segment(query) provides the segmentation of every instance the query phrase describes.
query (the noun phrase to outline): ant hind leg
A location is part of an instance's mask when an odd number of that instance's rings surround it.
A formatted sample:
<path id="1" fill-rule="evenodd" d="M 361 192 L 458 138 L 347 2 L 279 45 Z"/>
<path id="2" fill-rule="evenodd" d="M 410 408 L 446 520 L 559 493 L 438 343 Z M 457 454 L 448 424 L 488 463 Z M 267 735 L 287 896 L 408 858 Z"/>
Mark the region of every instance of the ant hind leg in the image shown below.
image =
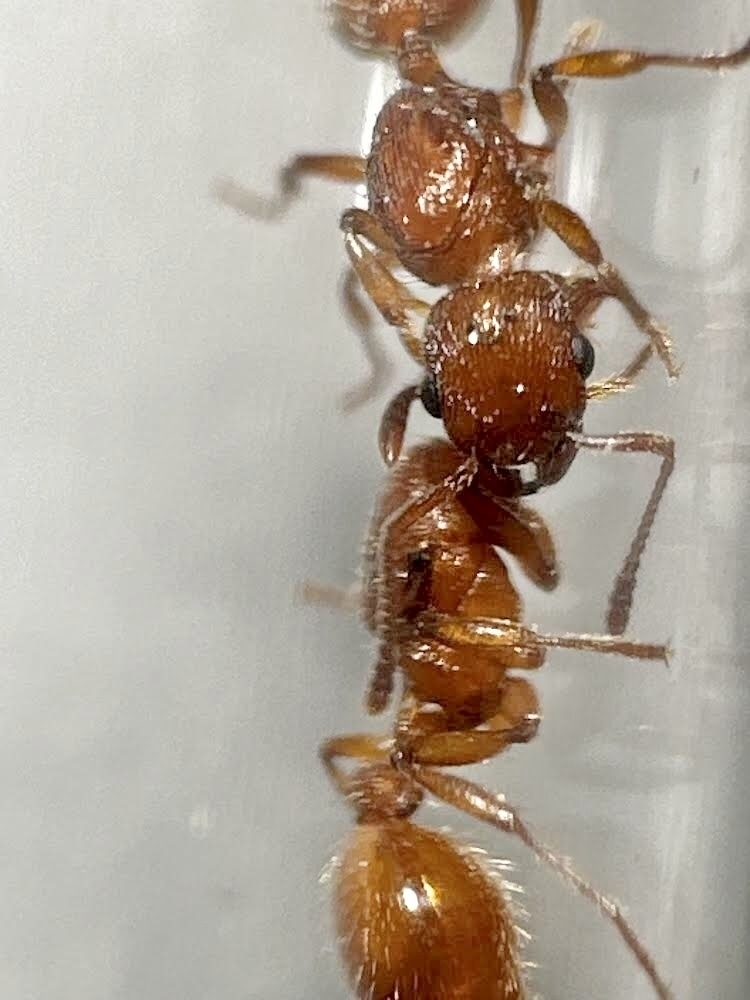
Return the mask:
<path id="1" fill-rule="evenodd" d="M 650 981 L 660 1000 L 673 1000 L 673 994 L 659 973 L 654 961 L 634 930 L 627 921 L 618 904 L 598 891 L 574 870 L 568 860 L 557 855 L 539 840 L 526 825 L 515 808 L 500 795 L 492 794 L 482 786 L 457 776 L 412 763 L 405 766 L 406 772 L 420 785 L 442 801 L 496 828 L 519 837 L 541 862 L 547 865 L 578 893 L 593 903 L 607 919 L 611 921 L 627 947 Z"/>

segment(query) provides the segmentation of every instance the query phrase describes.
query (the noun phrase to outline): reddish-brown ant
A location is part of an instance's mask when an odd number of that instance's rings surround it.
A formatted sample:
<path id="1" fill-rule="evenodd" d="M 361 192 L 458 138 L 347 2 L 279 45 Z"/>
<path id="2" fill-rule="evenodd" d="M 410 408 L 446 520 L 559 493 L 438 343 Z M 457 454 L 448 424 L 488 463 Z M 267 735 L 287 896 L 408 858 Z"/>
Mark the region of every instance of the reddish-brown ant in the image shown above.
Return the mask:
<path id="1" fill-rule="evenodd" d="M 310 173 L 337 180 L 366 181 L 369 209 L 345 211 L 341 223 L 350 259 L 369 295 L 387 320 L 403 330 L 407 311 L 424 308 L 390 272 L 395 262 L 417 277 L 433 285 L 469 283 L 510 270 L 518 254 L 529 247 L 543 227 L 553 230 L 574 253 L 593 268 L 593 277 L 604 294 L 620 301 L 650 343 L 640 365 L 655 348 L 672 377 L 678 373 L 667 334 L 644 309 L 578 215 L 550 196 L 553 174 L 550 159 L 567 125 L 564 80 L 579 77 L 610 77 L 634 74 L 654 65 L 715 69 L 740 65 L 750 57 L 750 41 L 731 53 L 701 56 L 645 53 L 631 50 L 580 51 L 589 41 L 584 33 L 565 56 L 536 70 L 531 77 L 532 94 L 548 130 L 547 140 L 539 146 L 521 142 L 516 133 L 523 108 L 522 86 L 526 81 L 529 49 L 538 14 L 538 0 L 516 0 L 520 39 L 511 89 L 499 93 L 462 85 L 445 74 L 426 32 L 461 23 L 472 4 L 394 0 L 385 4 L 342 2 L 334 6 L 339 22 L 365 46 L 395 48 L 404 85 L 385 104 L 376 121 L 369 156 L 307 155 L 297 156 L 283 172 L 285 196 L 274 206 L 256 204 L 256 212 L 278 212 L 297 188 L 300 177 Z M 236 201 L 236 191 L 227 186 L 223 196 Z M 411 353 L 420 361 L 420 353 L 407 343 Z"/>
<path id="2" fill-rule="evenodd" d="M 446 77 L 429 42 L 415 32 L 406 32 L 398 48 L 402 76 L 411 82 L 396 93 L 381 110 L 369 158 L 331 156 L 297 157 L 285 175 L 291 181 L 306 173 L 367 179 L 370 211 L 349 210 L 342 219 L 349 259 L 380 312 L 397 329 L 409 353 L 427 372 L 423 381 L 400 392 L 388 406 L 381 428 L 381 451 L 392 462 L 400 449 L 410 402 L 420 397 L 430 413 L 440 417 L 465 460 L 443 488 L 456 489 L 481 471 L 482 488 L 502 494 L 531 492 L 562 477 L 580 447 L 658 454 L 662 461 L 661 470 L 611 599 L 608 627 L 614 633 L 626 628 L 639 560 L 673 463 L 672 442 L 657 434 L 639 433 L 593 438 L 580 435 L 584 400 L 624 387 L 641 371 L 655 346 L 673 374 L 668 338 L 643 309 L 602 253 L 582 220 L 548 195 L 550 175 L 544 161 L 561 136 L 567 113 L 564 94 L 554 77 L 627 75 L 657 64 L 717 69 L 740 64 L 750 56 L 750 42 L 730 54 L 711 56 L 649 55 L 633 51 L 577 52 L 540 68 L 532 77 L 533 95 L 550 131 L 547 144 L 533 148 L 519 141 L 508 124 L 520 108 L 518 85 L 525 79 L 528 51 L 537 13 L 537 2 L 517 0 L 520 40 L 513 90 L 501 94 L 464 87 Z M 592 353 L 580 329 L 602 298 L 618 299 L 651 341 L 619 376 L 585 389 Z M 543 225 L 552 228 L 594 271 L 580 280 L 508 269 Z M 391 273 L 395 261 L 426 281 L 455 283 L 456 287 L 432 308 L 423 333 L 413 317 L 430 309 Z M 400 18 L 406 9 L 426 9 L 419 3 L 379 4 L 378 44 L 392 44 L 388 18 Z M 362 13 L 369 6 L 343 3 L 339 9 Z M 407 508 L 393 519 L 412 517 Z"/>
<path id="3" fill-rule="evenodd" d="M 424 831 L 410 822 L 425 789 L 449 804 L 517 835 L 611 918 L 662 999 L 670 995 L 647 953 L 614 904 L 604 899 L 538 842 L 503 799 L 439 768 L 477 763 L 534 737 L 539 723 L 539 705 L 532 685 L 508 671 L 540 667 L 548 646 L 613 653 L 640 659 L 665 659 L 664 646 L 627 641 L 618 636 L 546 635 L 521 624 L 522 606 L 496 545 L 513 555 L 531 580 L 548 590 L 558 582 L 554 547 L 543 521 L 519 499 L 500 500 L 481 491 L 475 479 L 460 495 L 440 488 L 461 458 L 450 442 L 435 440 L 416 448 L 396 465 L 376 508 L 366 544 L 362 607 L 367 626 L 381 638 L 381 655 L 370 686 L 369 706 L 379 711 L 390 688 L 389 672 L 397 665 L 404 681 L 394 736 L 386 741 L 363 735 L 333 738 L 322 747 L 323 760 L 336 783 L 358 810 L 358 828 L 340 863 L 336 902 L 346 964 L 359 997 L 446 997 L 487 998 L 524 997 L 512 919 L 500 892 L 478 862 L 440 834 Z M 392 515 L 406 504 L 422 512 L 395 535 L 388 527 Z M 333 762 L 341 756 L 367 762 L 351 774 Z"/>
<path id="4" fill-rule="evenodd" d="M 455 447 L 456 464 L 425 496 L 405 499 L 403 505 L 390 513 L 382 532 L 397 538 L 412 523 L 449 494 L 472 490 L 494 501 L 530 493 L 563 477 L 580 448 L 612 452 L 656 454 L 661 460 L 660 471 L 628 554 L 612 591 L 607 625 L 610 633 L 621 634 L 627 626 L 639 562 L 675 461 L 672 439 L 652 432 L 629 432 L 603 436 L 583 435 L 582 420 L 587 399 L 600 397 L 622 388 L 622 378 L 585 385 L 594 363 L 593 348 L 581 328 L 592 310 L 606 294 L 599 282 L 588 278 L 566 278 L 547 272 L 516 271 L 470 285 L 461 286 L 438 301 L 431 312 L 423 333 L 423 354 L 427 377 L 397 394 L 385 412 L 380 434 L 381 450 L 389 464 L 397 457 L 401 447 L 409 405 L 419 397 L 433 416 L 440 417 Z M 381 547 L 386 553 L 392 543 L 385 537 Z M 643 359 L 643 352 L 629 370 L 634 370 Z"/>

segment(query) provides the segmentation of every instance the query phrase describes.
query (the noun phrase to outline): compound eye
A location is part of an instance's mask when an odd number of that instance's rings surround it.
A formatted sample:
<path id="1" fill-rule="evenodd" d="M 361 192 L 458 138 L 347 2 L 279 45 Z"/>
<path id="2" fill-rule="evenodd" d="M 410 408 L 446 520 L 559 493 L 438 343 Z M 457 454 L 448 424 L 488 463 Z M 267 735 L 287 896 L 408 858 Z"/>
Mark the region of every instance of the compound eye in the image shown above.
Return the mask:
<path id="1" fill-rule="evenodd" d="M 441 418 L 442 414 L 439 392 L 434 374 L 430 373 L 425 378 L 422 384 L 420 392 L 420 398 L 425 408 L 429 414 L 435 418 Z"/>
<path id="2" fill-rule="evenodd" d="M 587 379 L 593 370 L 595 362 L 595 354 L 594 349 L 590 341 L 582 334 L 578 333 L 572 336 L 571 348 L 574 361 L 583 379 Z"/>

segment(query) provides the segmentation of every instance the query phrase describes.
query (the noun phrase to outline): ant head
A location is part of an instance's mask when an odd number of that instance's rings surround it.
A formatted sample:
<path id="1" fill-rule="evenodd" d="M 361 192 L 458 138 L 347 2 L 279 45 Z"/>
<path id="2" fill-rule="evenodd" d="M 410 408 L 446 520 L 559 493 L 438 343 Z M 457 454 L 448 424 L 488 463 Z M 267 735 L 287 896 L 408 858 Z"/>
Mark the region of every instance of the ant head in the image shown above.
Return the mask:
<path id="1" fill-rule="evenodd" d="M 329 0 L 329 7 L 336 27 L 352 44 L 367 50 L 387 49 L 397 50 L 407 32 L 417 32 L 443 38 L 447 37 L 460 28 L 483 0 L 369 0 Z"/>
<path id="2" fill-rule="evenodd" d="M 474 452 L 481 461 L 503 469 L 534 463 L 536 487 L 560 479 L 575 455 L 575 445 L 569 433 L 580 430 L 586 399 L 585 381 L 593 369 L 594 351 L 588 339 L 578 330 L 565 280 L 547 272 L 518 272 L 469 286 L 461 286 L 437 302 L 430 314 L 423 339 L 427 374 L 421 388 L 421 399 L 429 413 L 442 419 L 448 436 L 463 454 Z"/>

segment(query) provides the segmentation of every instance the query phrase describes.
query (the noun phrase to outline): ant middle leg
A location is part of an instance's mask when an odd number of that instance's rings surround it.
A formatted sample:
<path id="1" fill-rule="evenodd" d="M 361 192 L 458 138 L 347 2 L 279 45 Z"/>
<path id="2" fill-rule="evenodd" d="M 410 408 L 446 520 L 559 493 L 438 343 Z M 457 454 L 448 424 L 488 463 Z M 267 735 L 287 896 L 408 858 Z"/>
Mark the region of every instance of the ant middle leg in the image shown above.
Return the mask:
<path id="1" fill-rule="evenodd" d="M 439 613 L 429 613 L 420 617 L 416 626 L 422 633 L 454 646 L 474 646 L 484 649 L 508 649 L 518 653 L 546 648 L 561 648 L 618 655 L 633 659 L 668 662 L 668 648 L 662 644 L 646 643 L 623 639 L 621 635 L 611 634 L 567 633 L 547 634 L 513 620 L 486 616 L 476 616 L 470 619 Z M 522 659 L 513 665 L 522 668 Z"/>
<path id="2" fill-rule="evenodd" d="M 361 295 L 362 286 L 355 270 L 349 266 L 346 271 L 341 288 L 341 295 L 346 312 L 351 320 L 362 347 L 370 371 L 357 383 L 351 386 L 340 397 L 341 410 L 346 414 L 353 412 L 374 398 L 387 383 L 393 366 L 373 328 L 371 313 Z"/>
<path id="3" fill-rule="evenodd" d="M 347 771 L 335 762 L 340 757 L 373 763 L 386 763 L 390 761 L 393 742 L 391 738 L 378 738 L 370 734 L 352 734 L 329 738 L 319 747 L 319 756 L 330 778 L 345 797 L 352 792 L 350 777 Z"/>

